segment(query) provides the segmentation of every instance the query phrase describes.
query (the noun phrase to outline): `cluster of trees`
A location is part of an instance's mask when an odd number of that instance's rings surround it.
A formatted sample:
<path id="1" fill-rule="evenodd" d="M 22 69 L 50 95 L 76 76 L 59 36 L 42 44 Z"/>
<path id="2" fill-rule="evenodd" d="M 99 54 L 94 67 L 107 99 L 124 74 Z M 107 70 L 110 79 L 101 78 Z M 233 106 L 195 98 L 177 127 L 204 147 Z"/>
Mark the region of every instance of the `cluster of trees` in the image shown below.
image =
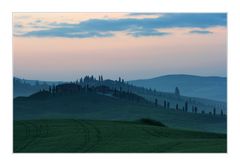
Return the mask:
<path id="1" fill-rule="evenodd" d="M 64 83 L 62 84 L 49 86 L 49 90 L 48 88 L 49 93 L 54 94 L 70 94 L 77 93 L 94 92 L 98 92 L 107 93 L 109 92 L 109 88 L 105 86 L 102 85 L 98 86 L 90 86 L 89 84 L 83 85 L 75 83 Z"/>
<path id="2" fill-rule="evenodd" d="M 77 94 L 78 93 L 87 93 L 91 92 L 105 94 L 111 95 L 118 98 L 130 100 L 131 101 L 149 103 L 144 98 L 136 94 L 129 90 L 127 91 L 123 90 L 123 89 L 121 86 L 113 88 L 102 84 L 94 84 L 92 83 L 96 81 L 99 82 L 103 82 L 103 77 L 101 76 L 99 76 L 99 80 L 97 80 L 93 77 L 87 77 L 81 78 L 75 82 L 67 83 L 60 84 L 55 86 L 56 85 L 49 86 L 48 91 L 50 94 L 57 95 Z M 123 79 L 119 79 L 119 82 L 120 80 L 122 84 L 124 81 Z"/>

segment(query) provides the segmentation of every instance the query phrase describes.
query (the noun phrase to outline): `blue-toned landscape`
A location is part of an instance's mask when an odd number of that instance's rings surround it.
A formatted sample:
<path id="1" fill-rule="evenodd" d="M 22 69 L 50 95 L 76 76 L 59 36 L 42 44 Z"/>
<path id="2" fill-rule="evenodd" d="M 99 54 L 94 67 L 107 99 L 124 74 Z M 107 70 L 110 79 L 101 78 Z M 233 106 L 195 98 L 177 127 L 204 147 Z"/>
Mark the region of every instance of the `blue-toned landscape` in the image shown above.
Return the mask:
<path id="1" fill-rule="evenodd" d="M 226 13 L 206 13 L 202 14 L 190 13 L 85 13 L 14 13 L 14 40 L 13 114 L 13 136 L 13 152 L 22 153 L 127 153 L 227 153 L 227 85 L 226 62 Z"/>

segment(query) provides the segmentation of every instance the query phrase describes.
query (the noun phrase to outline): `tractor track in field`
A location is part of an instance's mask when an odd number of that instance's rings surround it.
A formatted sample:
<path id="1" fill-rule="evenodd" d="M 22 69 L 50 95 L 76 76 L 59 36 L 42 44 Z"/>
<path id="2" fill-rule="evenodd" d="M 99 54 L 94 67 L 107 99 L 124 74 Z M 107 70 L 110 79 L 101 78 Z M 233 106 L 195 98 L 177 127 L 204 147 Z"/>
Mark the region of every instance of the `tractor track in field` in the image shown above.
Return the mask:
<path id="1" fill-rule="evenodd" d="M 102 140 L 102 134 L 98 127 L 90 122 L 89 122 L 82 120 L 73 120 L 74 125 L 76 129 L 72 136 L 64 139 L 66 143 L 65 143 L 64 147 L 68 147 L 71 143 L 74 137 L 83 137 L 83 142 L 79 145 L 75 145 L 78 147 L 71 152 L 82 152 L 86 153 L 89 152 L 93 152 L 97 145 L 99 145 Z M 40 137 L 45 137 L 48 135 L 49 131 L 49 127 L 48 123 L 44 125 L 40 124 L 35 124 L 31 122 L 21 122 L 25 129 L 25 138 L 26 140 L 24 144 L 16 149 L 15 152 L 21 152 L 29 146 L 36 142 Z M 135 126 L 134 124 L 135 128 L 143 130 L 146 133 L 154 137 L 165 137 L 156 129 L 149 129 L 145 127 Z M 106 143 L 112 140 L 116 137 L 117 137 L 118 133 L 124 132 L 124 127 L 119 128 L 117 131 L 114 130 L 115 126 L 112 126 L 113 128 L 112 132 L 110 133 L 104 142 L 106 141 Z"/>
<path id="2" fill-rule="evenodd" d="M 153 129 L 149 130 L 145 127 L 138 127 L 141 129 L 146 133 L 154 137 L 161 138 L 165 138 L 170 137 L 164 134 L 166 133 L 158 133 L 160 132 L 156 130 L 158 129 Z M 160 151 L 163 152 L 170 152 L 173 148 L 182 144 L 181 142 L 177 142 L 173 144 L 169 147 L 167 147 Z M 135 127 L 137 127 L 136 125 Z"/>
<path id="3" fill-rule="evenodd" d="M 60 139 L 63 140 L 60 142 L 65 142 L 61 145 L 63 148 L 65 150 L 60 152 L 69 152 L 67 151 L 69 150 L 65 151 L 67 150 L 65 149 L 69 149 L 69 145 L 71 145 L 71 144 L 74 139 L 74 137 L 77 137 L 81 131 L 78 131 L 82 129 L 80 128 L 84 129 L 83 127 L 79 128 L 78 124 L 74 121 L 76 120 L 71 120 L 73 121 L 67 121 L 70 122 L 72 124 L 74 124 L 74 126 L 76 129 L 75 131 L 71 131 L 70 135 L 69 135 Z M 61 135 L 63 133 L 61 132 L 59 133 L 57 133 Z M 73 151 L 72 149 L 71 152 Z"/>
<path id="4" fill-rule="evenodd" d="M 94 131 L 95 134 L 96 132 L 96 142 L 94 142 L 94 143 L 89 146 L 91 147 L 89 147 L 83 151 L 85 152 L 89 152 L 93 151 L 96 146 L 100 143 L 101 139 L 101 131 L 94 125 L 88 122 L 85 123 L 89 125 L 87 126 L 91 126 L 91 127 Z M 90 136 L 89 138 L 91 138 Z"/>
<path id="5" fill-rule="evenodd" d="M 82 122 L 80 121 L 82 120 L 74 120 L 74 121 L 76 124 L 76 126 L 78 130 L 77 132 L 81 134 L 79 135 L 82 136 L 81 128 L 83 131 L 83 138 L 84 136 L 83 141 L 84 142 L 80 145 L 82 146 L 80 147 L 75 150 L 76 152 L 80 152 L 84 151 L 85 147 L 86 148 L 90 141 L 90 132 L 87 126 Z M 80 129 L 80 133 L 79 131 Z"/>
<path id="6" fill-rule="evenodd" d="M 24 144 L 20 147 L 15 150 L 16 152 L 20 152 L 22 151 L 27 147 L 33 142 L 35 141 L 37 135 L 38 135 L 37 131 L 38 133 L 37 127 L 31 123 L 22 122 L 21 124 L 25 127 L 25 136 L 26 140 Z M 31 130 L 31 126 L 33 127 L 36 133 L 32 135 L 31 132 L 32 134 Z"/>
<path id="7" fill-rule="evenodd" d="M 31 137 L 31 130 L 29 126 L 26 122 L 22 122 L 19 124 L 22 124 L 24 126 L 25 130 L 25 138 L 26 140 L 23 145 L 17 148 L 16 148 L 15 152 L 21 152 L 22 151 L 33 142 L 35 138 L 33 137 Z"/>
<path id="8" fill-rule="evenodd" d="M 20 147 L 16 148 L 15 152 L 21 152 L 29 146 L 34 142 L 38 139 L 36 138 L 42 137 L 40 136 L 45 136 L 47 135 L 42 135 L 45 129 L 47 131 L 46 134 L 48 134 L 48 125 L 47 125 L 46 129 L 44 126 L 44 130 L 43 131 L 42 128 L 41 124 L 39 128 L 36 124 L 35 124 L 31 122 L 22 122 L 20 123 L 24 126 L 25 130 L 25 136 L 26 142 Z M 31 129 L 31 128 L 33 128 L 32 132 Z"/>
<path id="9" fill-rule="evenodd" d="M 79 136 L 83 136 L 84 137 L 83 142 L 78 149 L 74 150 L 77 152 L 90 152 L 100 143 L 101 139 L 101 131 L 94 125 L 88 122 L 86 122 L 79 120 L 74 120 L 75 125 L 77 130 L 73 134 L 73 136 L 64 139 L 66 143 L 63 147 L 68 147 L 69 144 L 71 144 L 71 139 L 72 141 L 73 137 Z M 25 136 L 24 140 L 26 140 L 20 147 L 14 148 L 17 149 L 13 151 L 18 152 L 23 152 L 26 148 L 30 146 L 38 140 L 38 138 L 45 137 L 48 135 L 49 131 L 49 126 L 48 124 L 44 125 L 40 124 L 35 124 L 31 122 L 22 122 L 18 124 L 21 124 L 25 129 Z"/>
<path id="10" fill-rule="evenodd" d="M 75 122 L 81 127 L 78 129 L 82 128 L 84 132 L 84 141 L 81 147 L 76 150 L 76 152 L 90 152 L 100 143 L 101 139 L 101 131 L 94 125 L 88 122 L 86 122 L 79 120 L 75 120 Z M 91 140 L 96 136 L 96 140 L 95 141 Z M 93 134 L 93 135 L 91 138 L 91 134 Z M 93 132 L 91 130 L 92 128 Z"/>
<path id="11" fill-rule="evenodd" d="M 114 130 L 112 130 L 114 132 L 109 133 L 111 134 L 107 136 L 109 137 L 103 139 L 103 136 L 101 132 L 97 126 L 92 124 L 89 122 L 79 120 L 76 122 L 78 122 L 82 123 L 83 127 L 85 124 L 85 129 L 87 130 L 88 136 L 87 143 L 83 149 L 82 147 L 83 151 L 81 152 L 94 152 L 96 146 L 101 145 L 101 143 L 106 144 L 110 141 L 117 137 L 117 135 L 120 131 L 120 133 L 124 131 L 124 127 L 122 127 L 116 131 Z M 90 137 L 91 130 L 89 129 L 93 129 L 94 132 L 93 137 L 96 137 L 96 140 L 92 142 L 91 139 L 91 135 Z M 113 126 L 113 129 L 116 127 L 114 126 Z M 86 127 L 87 126 L 89 127 Z"/>

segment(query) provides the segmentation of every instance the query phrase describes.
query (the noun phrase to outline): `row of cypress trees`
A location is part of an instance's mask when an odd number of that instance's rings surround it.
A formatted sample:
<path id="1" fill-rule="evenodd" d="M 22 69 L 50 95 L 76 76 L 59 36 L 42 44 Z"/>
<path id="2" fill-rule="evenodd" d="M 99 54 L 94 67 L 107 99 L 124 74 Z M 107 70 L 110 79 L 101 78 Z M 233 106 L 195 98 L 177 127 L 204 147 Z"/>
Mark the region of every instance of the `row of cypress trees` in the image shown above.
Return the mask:
<path id="1" fill-rule="evenodd" d="M 175 110 L 178 111 L 189 112 L 189 106 L 188 101 L 185 101 L 184 105 L 181 109 L 179 105 L 180 104 L 176 104 L 175 106 Z M 163 103 L 163 108 L 166 109 L 170 109 L 170 102 L 166 100 L 164 100 Z M 199 113 L 199 112 L 198 107 L 196 106 L 192 106 L 192 113 Z M 217 116 L 215 115 L 217 115 L 216 108 L 217 107 L 213 107 L 213 110 L 208 113 L 211 115 Z M 158 99 L 156 98 L 155 99 L 154 104 L 156 107 L 160 104 L 158 104 Z M 222 109 L 220 111 L 220 115 L 223 116 L 224 116 L 224 113 Z M 205 112 L 203 109 L 200 113 L 203 114 L 205 114 Z"/>

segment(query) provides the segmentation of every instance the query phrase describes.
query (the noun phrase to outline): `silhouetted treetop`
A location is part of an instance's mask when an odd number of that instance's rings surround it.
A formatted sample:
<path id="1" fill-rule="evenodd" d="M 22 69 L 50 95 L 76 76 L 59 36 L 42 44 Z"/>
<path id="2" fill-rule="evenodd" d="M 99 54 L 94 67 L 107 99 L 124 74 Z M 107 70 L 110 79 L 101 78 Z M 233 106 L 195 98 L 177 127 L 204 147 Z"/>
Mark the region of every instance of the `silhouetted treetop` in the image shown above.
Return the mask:
<path id="1" fill-rule="evenodd" d="M 176 96 L 180 96 L 180 92 L 178 87 L 176 87 L 175 90 L 175 94 Z"/>

